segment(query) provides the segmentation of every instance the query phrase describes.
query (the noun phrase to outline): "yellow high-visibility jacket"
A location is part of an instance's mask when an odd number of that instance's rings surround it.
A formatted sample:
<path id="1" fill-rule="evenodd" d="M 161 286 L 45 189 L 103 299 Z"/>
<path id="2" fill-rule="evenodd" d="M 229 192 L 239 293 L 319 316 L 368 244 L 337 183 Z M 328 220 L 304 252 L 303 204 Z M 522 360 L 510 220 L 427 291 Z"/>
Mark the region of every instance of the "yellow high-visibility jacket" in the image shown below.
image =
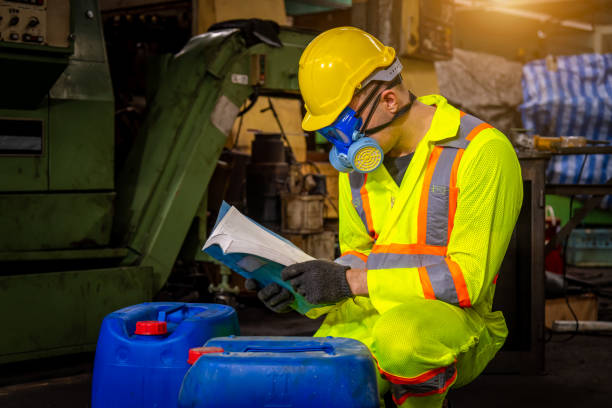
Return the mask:
<path id="1" fill-rule="evenodd" d="M 357 338 L 367 345 L 371 344 L 371 328 L 380 315 L 413 297 L 440 300 L 461 308 L 473 318 L 474 326 L 484 325 L 494 343 L 495 352 L 501 347 L 508 333 L 502 313 L 491 311 L 497 275 L 521 207 L 523 190 L 520 166 L 511 143 L 502 133 L 483 122 L 452 107 L 441 95 L 430 95 L 419 98 L 420 102 L 437 107 L 429 130 L 419 143 L 399 188 L 383 165 L 368 175 L 356 173 L 340 174 L 339 189 L 339 237 L 342 255 L 337 261 L 358 268 L 366 268 L 369 297 L 358 296 L 331 306 L 311 310 L 307 316 L 314 317 L 329 313 L 317 334 Z"/>

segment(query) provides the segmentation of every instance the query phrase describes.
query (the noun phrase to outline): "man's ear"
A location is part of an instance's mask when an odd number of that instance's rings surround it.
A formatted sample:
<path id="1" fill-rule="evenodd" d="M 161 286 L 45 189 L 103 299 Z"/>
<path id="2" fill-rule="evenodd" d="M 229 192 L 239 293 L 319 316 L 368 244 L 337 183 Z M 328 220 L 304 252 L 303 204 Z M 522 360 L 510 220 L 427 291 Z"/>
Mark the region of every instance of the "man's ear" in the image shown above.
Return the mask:
<path id="1" fill-rule="evenodd" d="M 399 104 L 398 97 L 396 93 L 393 89 L 389 89 L 382 92 L 380 98 L 381 98 L 380 103 L 390 114 L 394 115 L 398 112 L 399 108 Z"/>

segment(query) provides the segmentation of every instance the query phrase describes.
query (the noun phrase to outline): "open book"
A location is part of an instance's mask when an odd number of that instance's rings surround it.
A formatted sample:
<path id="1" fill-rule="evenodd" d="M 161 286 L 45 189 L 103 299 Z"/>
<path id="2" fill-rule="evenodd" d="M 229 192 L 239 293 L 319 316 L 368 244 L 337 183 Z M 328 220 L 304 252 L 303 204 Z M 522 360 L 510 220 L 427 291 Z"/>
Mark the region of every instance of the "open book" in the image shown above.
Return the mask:
<path id="1" fill-rule="evenodd" d="M 281 279 L 281 272 L 284 266 L 315 259 L 302 251 L 291 242 L 260 225 L 242 214 L 234 207 L 223 202 L 214 228 L 204 246 L 203 251 L 244 277 L 256 279 L 263 286 L 275 282 L 291 291 L 296 299 L 291 307 L 303 314 L 314 307 L 319 307 L 309 303 L 286 282 Z"/>

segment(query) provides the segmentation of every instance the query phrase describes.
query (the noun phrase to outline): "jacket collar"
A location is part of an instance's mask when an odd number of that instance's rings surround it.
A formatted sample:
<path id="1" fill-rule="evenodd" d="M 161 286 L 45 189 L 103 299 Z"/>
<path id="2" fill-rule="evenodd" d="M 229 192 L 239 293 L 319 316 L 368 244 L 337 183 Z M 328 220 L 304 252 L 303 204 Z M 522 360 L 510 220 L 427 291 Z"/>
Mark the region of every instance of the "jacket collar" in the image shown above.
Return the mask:
<path id="1" fill-rule="evenodd" d="M 443 96 L 434 94 L 420 97 L 417 100 L 427 105 L 435 105 L 436 109 L 432 121 L 430 128 L 422 140 L 429 142 L 436 143 L 452 138 L 456 136 L 459 128 L 460 118 L 460 114 L 459 110 L 449 104 Z"/>

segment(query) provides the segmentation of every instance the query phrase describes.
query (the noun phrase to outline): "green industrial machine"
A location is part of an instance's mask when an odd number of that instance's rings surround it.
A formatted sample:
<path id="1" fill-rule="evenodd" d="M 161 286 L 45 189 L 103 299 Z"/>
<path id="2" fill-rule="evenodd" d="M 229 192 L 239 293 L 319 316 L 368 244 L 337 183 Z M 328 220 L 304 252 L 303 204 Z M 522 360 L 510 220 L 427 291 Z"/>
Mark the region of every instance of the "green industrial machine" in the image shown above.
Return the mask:
<path id="1" fill-rule="evenodd" d="M 148 104 L 148 115 L 134 143 L 121 174 L 114 174 L 114 100 L 103 38 L 101 19 L 97 0 L 52 0 L 20 1 L 0 0 L 0 237 L 0 319 L 4 329 L 0 341 L 0 363 L 94 350 L 101 318 L 115 309 L 151 299 L 166 282 L 195 218 L 202 210 L 207 186 L 240 107 L 251 94 L 298 93 L 297 62 L 312 34 L 282 28 L 278 35 L 282 46 L 261 42 L 248 46 L 239 29 L 226 29 L 193 37 L 181 52 L 164 60 L 155 96 Z M 201 227 L 190 249 L 196 261 L 205 232 Z"/>

